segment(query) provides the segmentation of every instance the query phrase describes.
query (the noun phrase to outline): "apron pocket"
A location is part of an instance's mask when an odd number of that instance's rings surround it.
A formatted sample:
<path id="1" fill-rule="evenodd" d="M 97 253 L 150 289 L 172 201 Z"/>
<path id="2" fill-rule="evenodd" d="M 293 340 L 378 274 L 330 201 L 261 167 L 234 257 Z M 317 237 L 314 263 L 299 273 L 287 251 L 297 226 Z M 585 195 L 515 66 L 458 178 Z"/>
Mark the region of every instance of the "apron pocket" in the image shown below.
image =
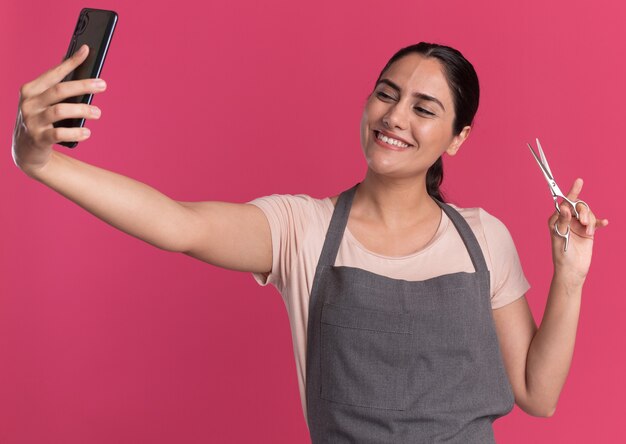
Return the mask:
<path id="1" fill-rule="evenodd" d="M 404 410 L 411 341 L 411 318 L 410 314 L 384 312 L 353 307 L 348 308 L 332 304 L 325 303 L 322 309 L 321 320 L 321 398 L 343 404 L 393 410 Z"/>

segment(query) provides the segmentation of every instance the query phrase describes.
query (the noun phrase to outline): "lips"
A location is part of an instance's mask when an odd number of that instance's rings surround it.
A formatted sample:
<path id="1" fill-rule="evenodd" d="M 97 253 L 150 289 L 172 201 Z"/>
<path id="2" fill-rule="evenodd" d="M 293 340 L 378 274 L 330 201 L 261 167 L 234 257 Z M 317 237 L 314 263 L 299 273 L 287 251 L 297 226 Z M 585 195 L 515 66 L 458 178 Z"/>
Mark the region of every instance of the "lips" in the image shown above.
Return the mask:
<path id="1" fill-rule="evenodd" d="M 386 148 L 399 151 L 408 149 L 414 146 L 402 138 L 401 138 L 392 133 L 385 131 L 377 130 L 373 130 L 374 140 L 376 143 Z M 404 144 L 399 146 L 398 142 Z M 386 139 L 394 139 L 392 141 Z"/>

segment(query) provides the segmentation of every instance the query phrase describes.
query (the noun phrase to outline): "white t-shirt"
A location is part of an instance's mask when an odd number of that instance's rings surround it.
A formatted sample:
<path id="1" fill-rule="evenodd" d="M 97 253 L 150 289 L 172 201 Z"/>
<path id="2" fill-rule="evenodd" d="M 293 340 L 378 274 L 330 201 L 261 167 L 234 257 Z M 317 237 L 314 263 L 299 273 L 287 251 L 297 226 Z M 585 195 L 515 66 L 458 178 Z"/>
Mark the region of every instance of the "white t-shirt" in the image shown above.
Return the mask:
<path id="1" fill-rule="evenodd" d="M 260 285 L 272 284 L 279 290 L 287 309 L 290 323 L 303 411 L 306 419 L 306 337 L 310 294 L 317 265 L 334 208 L 331 198 L 318 199 L 305 195 L 271 195 L 248 202 L 263 210 L 271 229 L 273 256 L 272 271 L 268 274 L 252 274 Z M 367 250 L 350 232 L 346 226 L 334 265 L 355 267 L 396 279 L 419 281 L 450 273 L 475 271 L 468 252 L 457 230 L 444 211 L 436 233 L 428 244 L 418 252 L 402 257 L 387 257 Z M 525 277 L 512 238 L 503 223 L 480 208 L 461 208 L 451 205 L 464 217 L 478 240 L 490 273 L 491 304 L 493 309 L 500 308 L 523 296 L 530 286 Z"/>

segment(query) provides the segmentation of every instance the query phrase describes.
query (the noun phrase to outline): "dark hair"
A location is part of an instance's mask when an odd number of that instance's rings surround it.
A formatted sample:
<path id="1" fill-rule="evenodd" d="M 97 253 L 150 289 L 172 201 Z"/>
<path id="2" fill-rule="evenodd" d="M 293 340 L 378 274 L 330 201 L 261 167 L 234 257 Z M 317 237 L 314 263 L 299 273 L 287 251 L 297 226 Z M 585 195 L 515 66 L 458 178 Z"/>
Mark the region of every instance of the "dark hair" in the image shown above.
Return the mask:
<path id="1" fill-rule="evenodd" d="M 376 83 L 393 63 L 404 56 L 415 53 L 428 57 L 436 58 L 443 65 L 443 71 L 452 94 L 455 116 L 453 123 L 453 134 L 458 135 L 465 126 L 470 126 L 478 109 L 480 92 L 478 78 L 473 66 L 459 51 L 451 47 L 432 43 L 420 42 L 420 43 L 403 48 L 394 54 L 381 71 Z M 443 180 L 443 166 L 442 157 L 439 157 L 435 163 L 429 168 L 426 178 L 427 191 L 429 195 L 443 202 L 443 196 L 439 188 Z"/>

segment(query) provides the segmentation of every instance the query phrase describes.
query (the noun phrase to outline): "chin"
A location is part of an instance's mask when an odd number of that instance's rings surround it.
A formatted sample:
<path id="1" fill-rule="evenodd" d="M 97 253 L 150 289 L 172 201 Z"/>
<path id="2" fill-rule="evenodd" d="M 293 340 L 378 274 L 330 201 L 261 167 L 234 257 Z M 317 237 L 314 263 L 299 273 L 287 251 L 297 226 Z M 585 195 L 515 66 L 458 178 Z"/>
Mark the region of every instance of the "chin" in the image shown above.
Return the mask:
<path id="1" fill-rule="evenodd" d="M 366 153 L 366 160 L 369 172 L 374 175 L 381 176 L 393 179 L 399 179 L 418 178 L 422 173 L 416 170 L 416 165 L 413 165 L 413 169 L 409 168 L 410 159 L 404 156 L 390 155 L 382 150 L 372 150 L 367 152 Z"/>
<path id="2" fill-rule="evenodd" d="M 399 165 L 395 163 L 387 162 L 383 162 L 373 161 L 370 159 L 367 163 L 369 172 L 375 175 L 379 176 L 383 176 L 391 178 L 401 178 L 407 176 L 407 172 Z"/>
<path id="3" fill-rule="evenodd" d="M 397 155 L 400 153 L 385 150 L 376 147 L 368 150 L 365 153 L 366 160 L 369 167 L 374 170 L 393 170 L 406 165 L 406 157 Z"/>

